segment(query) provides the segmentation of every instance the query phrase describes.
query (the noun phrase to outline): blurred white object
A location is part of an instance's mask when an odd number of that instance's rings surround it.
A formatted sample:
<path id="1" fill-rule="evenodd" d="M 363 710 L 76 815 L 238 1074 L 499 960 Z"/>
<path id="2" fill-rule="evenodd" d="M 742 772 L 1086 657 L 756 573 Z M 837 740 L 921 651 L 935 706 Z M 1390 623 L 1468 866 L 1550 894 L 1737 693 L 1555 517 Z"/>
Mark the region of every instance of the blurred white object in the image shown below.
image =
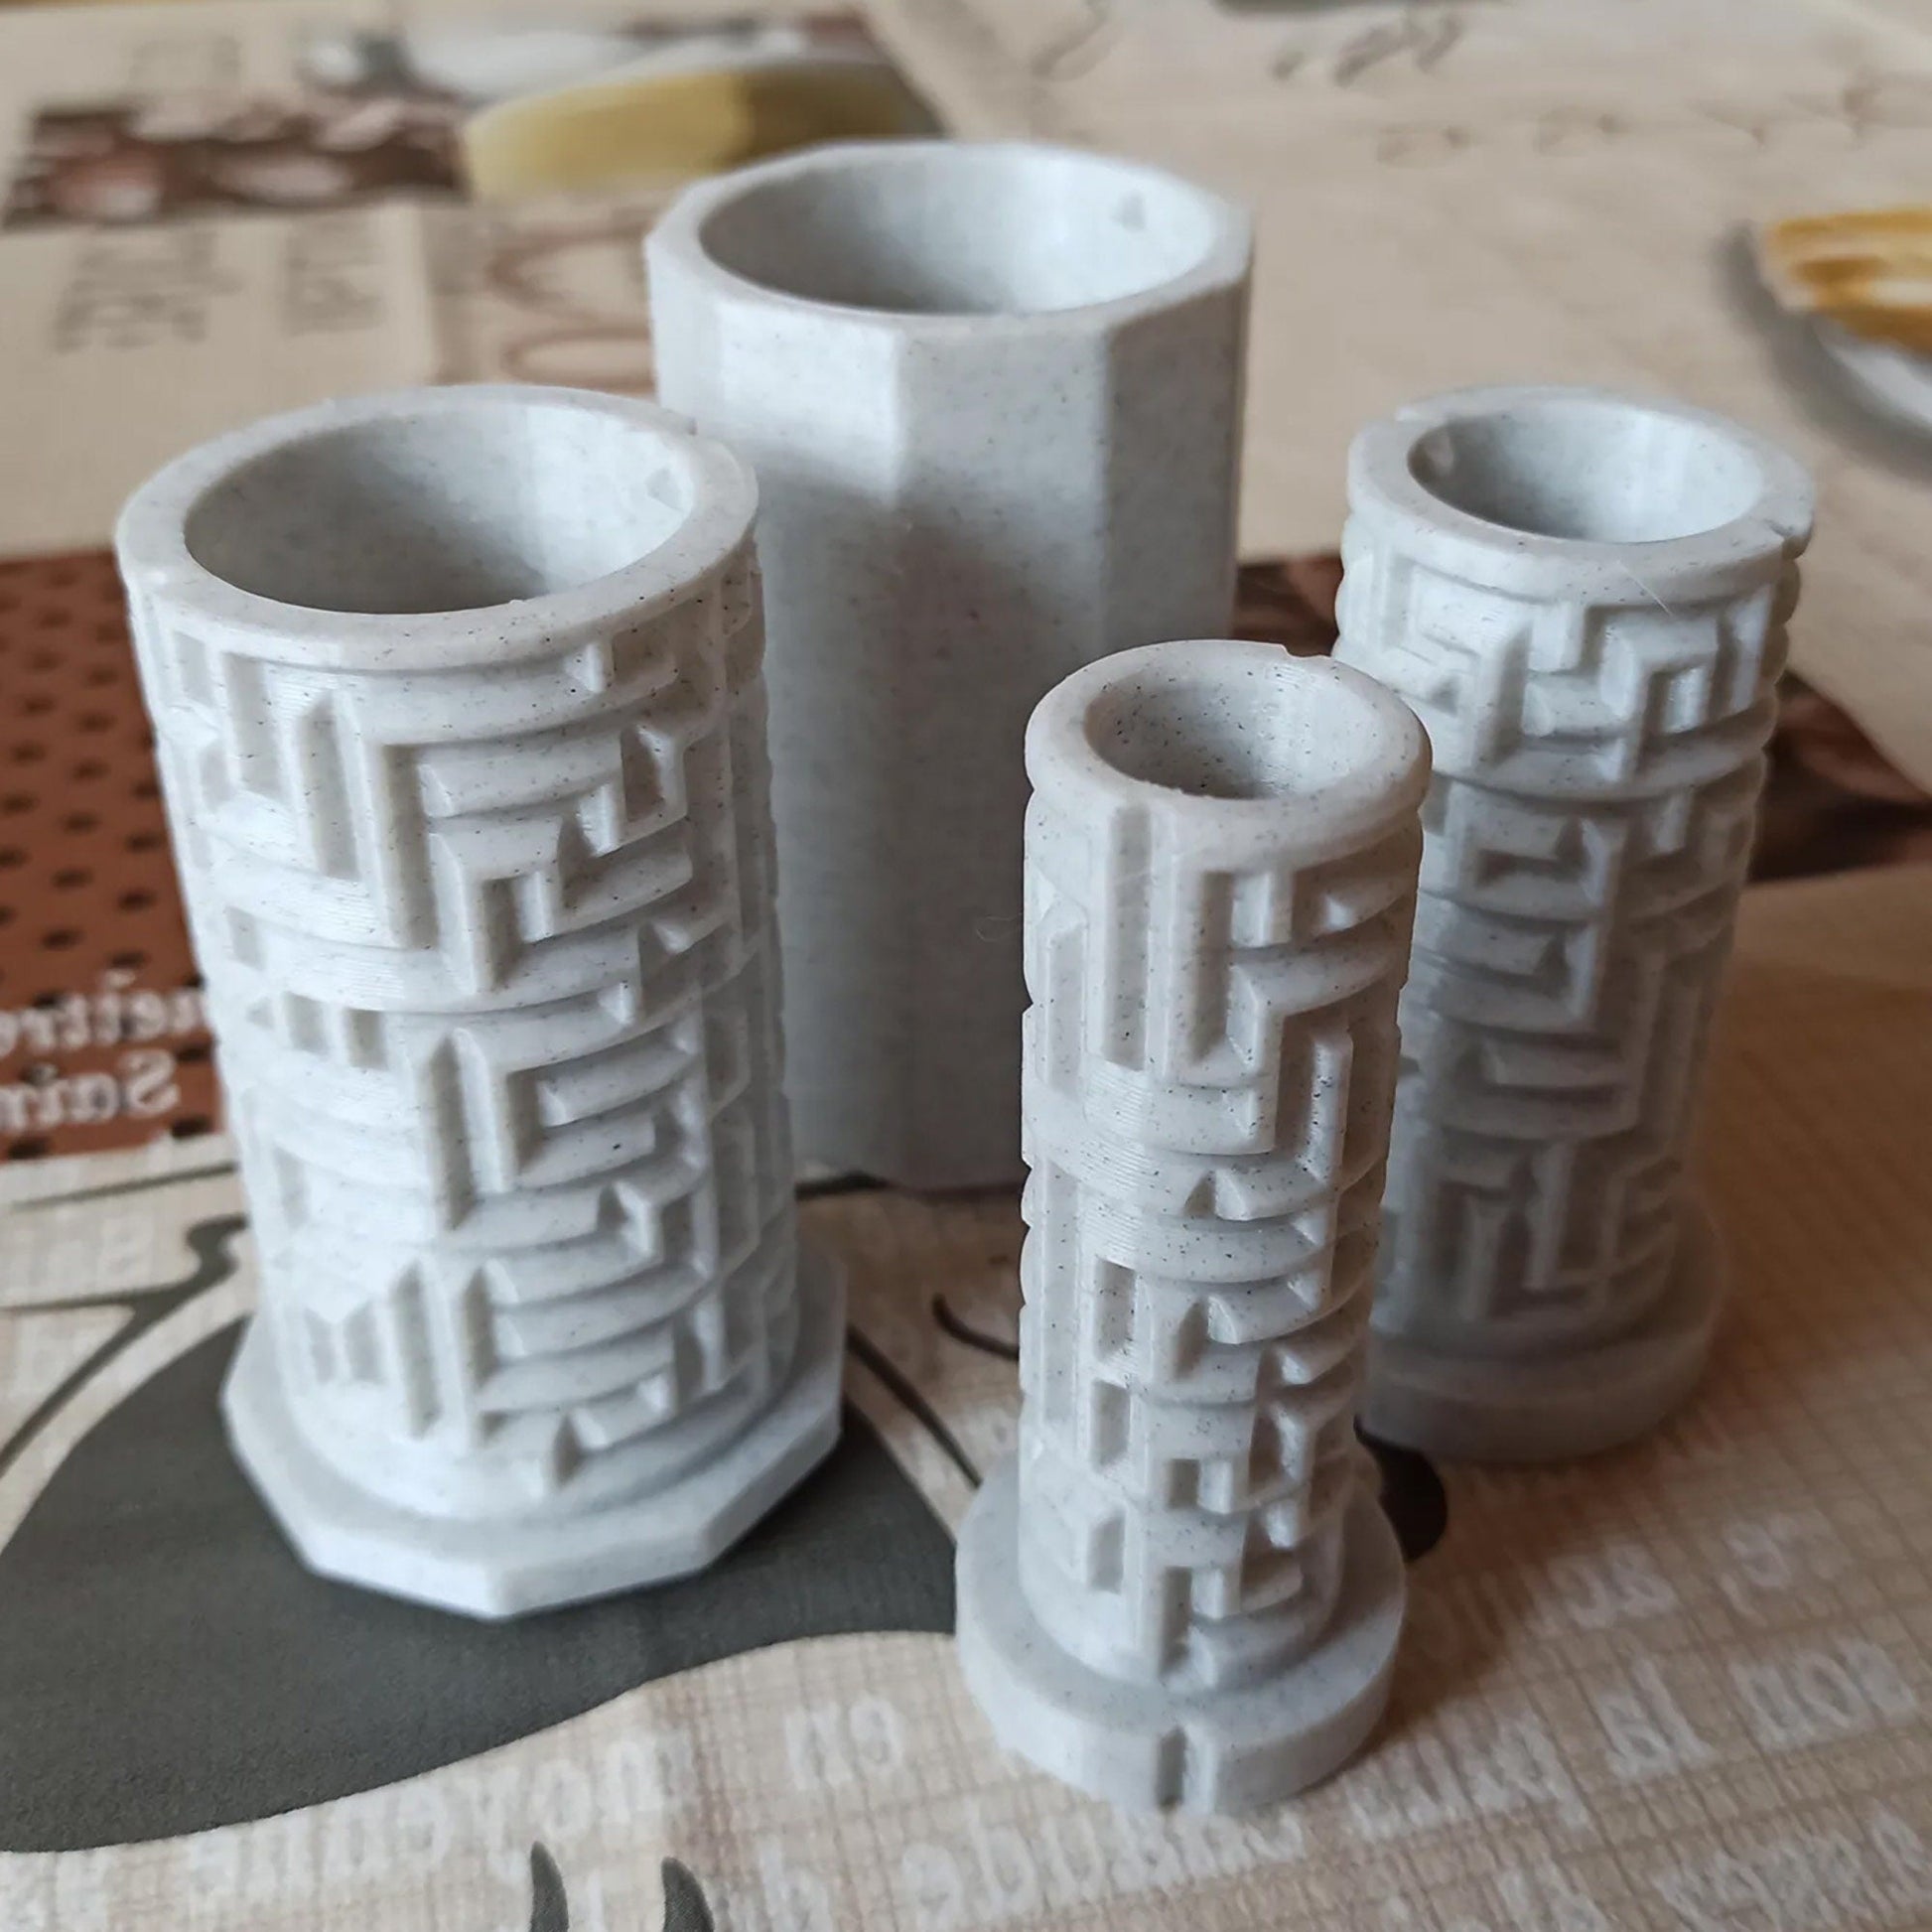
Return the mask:
<path id="1" fill-rule="evenodd" d="M 1813 492 L 1795 461 L 1717 415 L 1586 389 L 1500 388 L 1454 392 L 1369 426 L 1352 448 L 1336 659 L 1378 677 L 1417 708 L 1436 753 L 1413 963 L 1402 1003 L 1404 1062 L 1390 1162 L 1366 1424 L 1379 1437 L 1444 1455 L 1518 1459 L 1587 1453 L 1641 1434 L 1684 1399 L 1702 1370 L 1719 1305 L 1718 1255 L 1684 1171 L 1701 1070 L 1749 852 Z"/>
<path id="2" fill-rule="evenodd" d="M 1027 822 L 1027 1189 L 1020 1455 L 979 1491 L 959 1541 L 958 1633 L 966 1680 L 1001 1741 L 1074 1785 L 1127 1805 L 1232 1812 L 1272 1803 L 1338 1768 L 1381 1713 L 1404 1611 L 1403 1562 L 1355 1432 L 1397 1054 L 1396 1000 L 1408 958 L 1429 755 L 1415 717 L 1369 678 L 1258 643 L 1198 640 L 1126 651 L 1073 674 L 1037 708 L 1026 740 L 1035 791 Z"/>
<path id="3" fill-rule="evenodd" d="M 296 207 L 326 207 L 344 199 L 354 186 L 354 175 L 347 164 L 331 156 L 309 152 L 270 152 L 240 153 L 210 162 L 208 177 L 222 189 L 256 205 Z"/>
<path id="4" fill-rule="evenodd" d="M 524 1612 L 690 1571 L 717 1556 L 831 1448 L 839 1423 L 840 1296 L 824 1271 L 799 1270 L 781 1074 L 752 478 L 737 458 L 652 406 L 560 389 L 475 386 L 398 393 L 277 417 L 180 458 L 133 496 L 117 532 L 178 855 L 261 1258 L 262 1296 L 224 1394 L 233 1446 L 307 1563 L 325 1574 L 483 1616 Z"/>
<path id="5" fill-rule="evenodd" d="M 790 1090 L 803 1155 L 913 1187 L 960 1187 L 1018 1177 L 1023 735 L 1030 710 L 1056 680 L 1080 664 L 1134 643 L 1226 629 L 1234 583 L 1234 504 L 1250 246 L 1246 217 L 1211 195 L 1137 163 L 1018 144 L 876 143 L 819 148 L 689 189 L 646 241 L 660 395 L 752 460 L 760 480 L 759 547 L 770 590 L 772 736 Z"/>
<path id="6" fill-rule="evenodd" d="M 1814 323 L 1815 334 L 1824 351 L 1860 395 L 1889 419 L 1921 431 L 1932 432 L 1932 358 L 1895 345 L 1864 340 L 1826 321 Z"/>
<path id="7" fill-rule="evenodd" d="M 422 82 L 474 101 L 485 101 L 562 86 L 610 73 L 639 57 L 636 39 L 617 31 L 481 24 L 409 28 L 400 38 L 412 69 Z"/>
<path id="8" fill-rule="evenodd" d="M 1787 313 L 1809 325 L 1822 350 L 1857 397 L 1892 420 L 1918 430 L 1932 429 L 1932 206 L 1924 203 L 1848 208 L 1793 216 L 1761 224 L 1749 232 L 1754 258 L 1764 287 Z"/>
<path id="9" fill-rule="evenodd" d="M 479 105 L 560 91 L 592 82 L 649 77 L 710 69 L 840 59 L 879 62 L 878 49 L 805 22 L 734 22 L 708 28 L 694 19 L 669 30 L 641 25 L 630 29 L 562 28 L 481 20 L 462 24 L 405 27 L 392 35 L 364 30 L 322 29 L 305 36 L 300 64 L 314 84 L 346 90 L 401 79 Z"/>

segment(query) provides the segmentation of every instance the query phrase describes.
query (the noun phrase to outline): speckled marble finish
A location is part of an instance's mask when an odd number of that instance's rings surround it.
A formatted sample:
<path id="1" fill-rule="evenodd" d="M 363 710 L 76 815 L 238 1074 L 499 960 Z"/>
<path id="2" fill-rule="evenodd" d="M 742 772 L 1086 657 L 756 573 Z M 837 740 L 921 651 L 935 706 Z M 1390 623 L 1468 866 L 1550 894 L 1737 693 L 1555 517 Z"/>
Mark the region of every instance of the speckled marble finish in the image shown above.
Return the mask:
<path id="1" fill-rule="evenodd" d="M 840 1285 L 798 1259 L 781 1068 L 752 476 L 738 459 L 653 406 L 565 390 L 499 386 L 400 393 L 278 417 L 182 457 L 129 501 L 116 541 L 260 1259 L 261 1301 L 223 1398 L 234 1449 L 307 1563 L 330 1575 L 482 1616 L 528 1611 L 687 1571 L 714 1558 L 830 1449 L 839 1425 Z"/>
<path id="2" fill-rule="evenodd" d="M 969 1685 L 1001 1740 L 1071 1783 L 1129 1806 L 1236 1811 L 1272 1802 L 1329 1773 L 1358 1747 L 1380 1715 L 1404 1612 L 1402 1562 L 1354 1435 L 1397 1048 L 1395 1014 L 1414 908 L 1428 746 L 1412 714 L 1366 677 L 1257 643 L 1196 640 L 1129 651 L 1074 673 L 1036 709 L 1026 742 L 1035 791 L 1026 826 L 1026 1216 L 1020 1454 L 982 1489 L 962 1530 L 958 1562 L 960 1654 Z"/>
<path id="3" fill-rule="evenodd" d="M 1182 182 L 1123 160 L 1020 144 L 875 143 L 814 150 L 693 188 L 647 242 L 660 394 L 754 462 L 760 487 L 759 545 L 770 589 L 772 736 L 791 1097 L 802 1155 L 919 1188 L 993 1183 L 1018 1177 L 1021 841 L 1027 791 L 1020 751 L 1028 713 L 1055 681 L 1082 663 L 1127 646 L 1227 627 L 1250 237 L 1241 213 Z"/>
<path id="4" fill-rule="evenodd" d="M 1748 859 L 1786 628 L 1813 510 L 1810 484 L 1793 460 L 1726 421 L 1695 410 L 1587 390 L 1507 388 L 1451 393 L 1367 428 L 1353 447 L 1337 659 L 1379 677 L 1419 711 L 1436 754 L 1412 970 L 1401 1006 L 1404 1057 L 1391 1157 L 1366 1417 L 1378 1436 L 1446 1455 L 1517 1459 L 1584 1453 L 1640 1434 L 1686 1397 L 1702 1368 L 1719 1306 L 1719 1249 L 1687 1188 L 1685 1158 L 1707 1037 Z"/>

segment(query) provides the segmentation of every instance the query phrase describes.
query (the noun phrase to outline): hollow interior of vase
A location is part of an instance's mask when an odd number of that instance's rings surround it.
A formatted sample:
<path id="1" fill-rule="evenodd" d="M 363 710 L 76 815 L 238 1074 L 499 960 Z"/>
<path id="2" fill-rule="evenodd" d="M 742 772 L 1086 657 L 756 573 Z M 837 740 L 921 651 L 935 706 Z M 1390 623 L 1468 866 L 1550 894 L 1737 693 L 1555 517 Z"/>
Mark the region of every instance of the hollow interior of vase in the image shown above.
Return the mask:
<path id="1" fill-rule="evenodd" d="M 1492 413 L 1463 415 L 1423 435 L 1410 456 L 1410 471 L 1422 485 L 1448 506 L 1501 527 L 1537 536 L 1616 543 L 1644 543 L 1701 534 L 1743 515 L 1763 488 L 1759 466 L 1748 447 L 1707 424 L 1659 410 L 1600 398 L 1555 397 L 1500 404 Z"/>
<path id="2" fill-rule="evenodd" d="M 1395 763 L 1402 755 L 1386 715 L 1369 695 L 1345 683 L 1309 674 L 1285 656 L 1277 666 L 1204 668 L 1199 674 L 1125 676 L 1099 693 L 1084 720 L 1088 744 L 1107 764 L 1127 777 L 1197 797 L 1228 800 L 1309 799 Z"/>
<path id="3" fill-rule="evenodd" d="M 704 222 L 703 243 L 714 261 L 734 274 L 779 294 L 859 309 L 932 316 L 1053 313 L 1145 293 L 1187 273 L 1204 259 L 1218 231 L 1216 203 L 1184 184 L 1131 165 L 1088 155 L 1025 149 L 886 145 L 858 150 L 759 183 L 719 207 Z"/>
<path id="4" fill-rule="evenodd" d="M 576 588 L 633 563 L 665 541 L 690 511 L 690 483 L 666 440 L 647 424 L 558 400 L 481 397 L 318 431 L 254 457 L 203 493 L 188 516 L 185 542 L 199 564 L 239 589 L 298 608 L 369 614 L 428 614 L 484 608 Z"/>

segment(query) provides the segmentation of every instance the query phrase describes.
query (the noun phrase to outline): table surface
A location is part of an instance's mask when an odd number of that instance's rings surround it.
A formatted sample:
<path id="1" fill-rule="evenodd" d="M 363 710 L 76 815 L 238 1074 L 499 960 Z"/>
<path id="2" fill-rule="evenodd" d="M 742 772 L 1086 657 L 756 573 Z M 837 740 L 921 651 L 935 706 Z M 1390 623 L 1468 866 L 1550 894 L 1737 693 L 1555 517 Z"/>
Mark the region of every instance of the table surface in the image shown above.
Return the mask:
<path id="1" fill-rule="evenodd" d="M 0 222 L 0 445 L 44 453 L 0 478 L 0 665 L 17 714 L 0 723 L 0 1030 L 13 1026 L 0 1208 L 0 1926 L 37 1932 L 212 1928 L 814 1932 L 827 1927 L 1361 1928 L 1361 1932 L 1783 1932 L 1932 1925 L 1932 667 L 1925 665 L 1927 452 L 1856 413 L 1748 286 L 1737 234 L 1770 214 L 1920 194 L 1932 122 L 1932 6 L 1602 0 L 1215 10 L 1203 0 L 879 0 L 871 31 L 949 126 L 1095 142 L 1167 159 L 1253 202 L 1260 230 L 1241 629 L 1317 650 L 1331 634 L 1341 452 L 1354 423 L 1408 395 L 1465 380 L 1562 375 L 1675 390 L 1784 435 L 1819 472 L 1824 499 L 1757 865 L 1711 1079 L 1702 1167 L 1730 1261 L 1731 1305 L 1707 1386 L 1678 1423 L 1630 1451 L 1547 1472 L 1486 1472 L 1386 1455 L 1385 1499 L 1411 1557 L 1412 1618 L 1393 1712 L 1368 1756 L 1305 1801 L 1236 1825 L 1123 1819 L 999 1756 L 962 1690 L 951 1653 L 951 1533 L 982 1471 L 1012 1445 L 1019 1220 L 1010 1196 L 929 1202 L 852 1183 L 807 1190 L 805 1225 L 852 1277 L 847 1434 L 830 1466 L 706 1578 L 507 1628 L 481 1627 L 316 1582 L 297 1567 L 224 1453 L 212 1397 L 254 1288 L 252 1255 L 196 1001 L 105 538 L 119 494 L 162 455 L 230 421 L 332 390 L 489 375 L 648 386 L 635 245 L 664 189 L 479 208 L 412 176 L 369 172 L 339 207 L 178 207 L 137 224 Z M 485 9 L 336 1 L 184 5 L 0 11 L 0 144 L 53 159 L 154 103 L 300 101 L 304 35 L 388 36 Z M 78 1104 L 88 1074 L 119 1083 L 106 1119 Z"/>

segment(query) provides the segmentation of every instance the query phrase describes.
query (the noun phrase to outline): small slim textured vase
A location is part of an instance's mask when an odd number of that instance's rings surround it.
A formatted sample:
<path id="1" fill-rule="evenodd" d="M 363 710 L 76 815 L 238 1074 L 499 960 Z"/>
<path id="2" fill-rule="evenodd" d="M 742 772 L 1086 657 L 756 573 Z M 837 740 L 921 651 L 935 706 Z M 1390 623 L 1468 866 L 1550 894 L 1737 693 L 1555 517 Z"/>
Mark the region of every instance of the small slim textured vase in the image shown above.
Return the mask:
<path id="1" fill-rule="evenodd" d="M 1363 1742 L 1384 1704 L 1406 1598 L 1401 1558 L 1355 1431 L 1396 1062 L 1395 1004 L 1408 957 L 1429 756 L 1415 717 L 1368 678 L 1258 643 L 1197 640 L 1130 651 L 1073 674 L 1039 706 L 1026 740 L 1035 792 L 1027 823 L 1026 1213 L 1019 1459 L 990 1476 L 963 1526 L 958 1559 L 958 1644 L 967 1682 L 1001 1741 L 1077 1787 L 1130 1806 L 1232 1812 L 1273 1802 L 1330 1773 Z"/>
<path id="2" fill-rule="evenodd" d="M 1250 242 L 1246 217 L 1211 196 L 1146 167 L 1100 156 L 1019 144 L 875 143 L 813 150 L 689 189 L 646 242 L 661 396 L 754 463 L 760 485 L 759 547 L 769 589 L 771 717 L 790 1090 L 801 1157 L 910 1186 L 940 1188 L 1014 1181 L 1020 1175 L 1018 1023 L 1024 1005 L 1019 885 L 1027 788 L 1021 749 L 1028 715 L 1050 687 L 1078 665 L 1127 646 L 1226 629 L 1233 593 L 1236 478 Z"/>
<path id="3" fill-rule="evenodd" d="M 261 1297 L 223 1397 L 233 1447 L 306 1562 L 322 1573 L 482 1616 L 526 1612 L 685 1572 L 709 1562 L 828 1450 L 838 1428 L 841 1317 L 836 1280 L 798 1259 L 781 1064 L 752 478 L 737 458 L 652 406 L 566 390 L 505 386 L 406 392 L 281 416 L 204 447 L 165 469 L 129 501 L 116 540 L 261 1263 Z"/>
<path id="4" fill-rule="evenodd" d="M 1705 1047 L 1750 851 L 1789 615 L 1813 509 L 1809 482 L 1792 459 L 1718 416 L 1590 390 L 1496 387 L 1425 401 L 1361 432 L 1352 452 L 1337 659 L 1374 675 L 1414 705 L 1433 739 L 1434 765 L 1413 965 L 1401 1008 L 1404 1059 L 1394 1130 L 1365 1423 L 1380 1437 L 1449 1456 L 1532 1460 L 1602 1449 L 1646 1430 L 1687 1397 L 1708 1353 L 1721 1288 L 1714 1234 L 1688 1193 L 1684 1165 Z"/>

